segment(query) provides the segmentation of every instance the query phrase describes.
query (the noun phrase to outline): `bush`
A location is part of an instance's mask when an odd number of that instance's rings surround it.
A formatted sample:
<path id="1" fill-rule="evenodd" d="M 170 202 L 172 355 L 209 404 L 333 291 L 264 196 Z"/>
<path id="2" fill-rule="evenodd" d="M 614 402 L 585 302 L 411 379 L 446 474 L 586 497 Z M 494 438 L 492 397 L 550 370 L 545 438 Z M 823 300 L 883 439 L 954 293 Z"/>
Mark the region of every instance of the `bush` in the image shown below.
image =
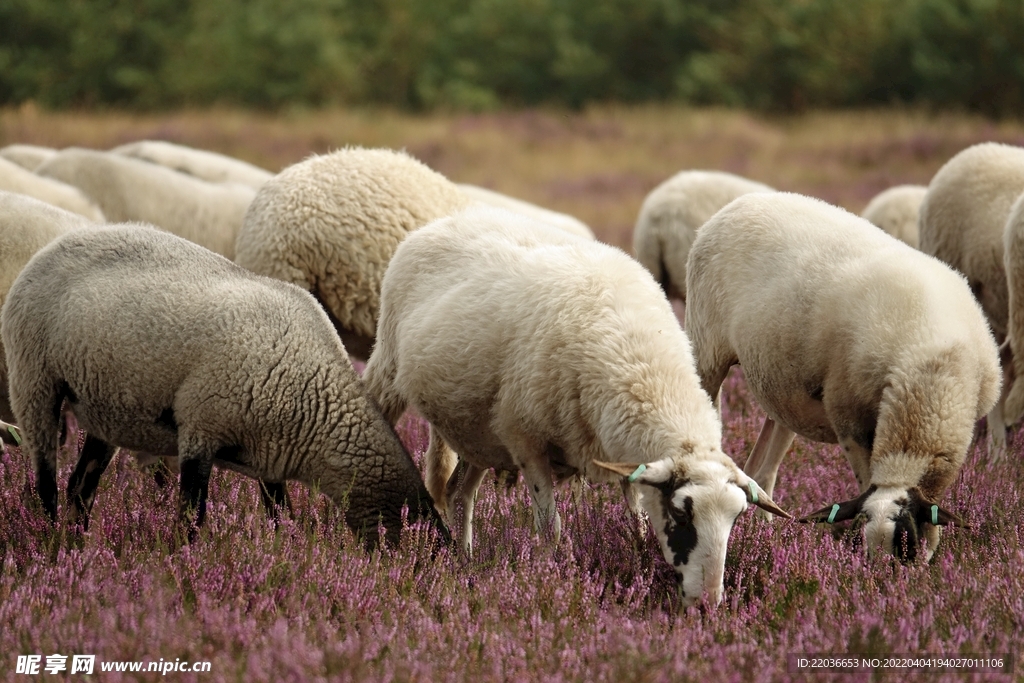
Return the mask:
<path id="1" fill-rule="evenodd" d="M 976 110 L 994 114 L 1018 114 L 1024 104 L 1024 4 L 1017 0 L 518 0 L 251 0 L 6 0 L 0 4 L 0 105 L 33 99 L 52 107 L 111 105 L 147 108 L 223 102 L 265 107 L 291 104 L 378 103 L 413 109 L 472 109 L 550 103 L 578 107 L 590 102 L 668 100 L 783 110 L 875 104 L 896 101 Z"/>

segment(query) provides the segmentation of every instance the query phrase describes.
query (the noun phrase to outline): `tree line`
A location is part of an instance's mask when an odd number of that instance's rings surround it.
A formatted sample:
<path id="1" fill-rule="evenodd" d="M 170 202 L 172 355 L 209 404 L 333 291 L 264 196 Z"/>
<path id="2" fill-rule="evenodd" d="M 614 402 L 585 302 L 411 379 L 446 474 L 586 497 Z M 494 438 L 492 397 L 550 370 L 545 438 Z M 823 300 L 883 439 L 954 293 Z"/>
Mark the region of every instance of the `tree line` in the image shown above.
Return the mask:
<path id="1" fill-rule="evenodd" d="M 52 108 L 113 106 L 143 109 L 222 104 L 275 108 L 292 105 L 379 104 L 414 110 L 490 108 L 544 104 L 578 107 L 591 103 L 664 101 L 735 106 L 770 111 L 905 103 L 1013 116 L 1024 111 L 1024 0 L 82 0 L 0 0 L 0 106 L 32 100 Z"/>

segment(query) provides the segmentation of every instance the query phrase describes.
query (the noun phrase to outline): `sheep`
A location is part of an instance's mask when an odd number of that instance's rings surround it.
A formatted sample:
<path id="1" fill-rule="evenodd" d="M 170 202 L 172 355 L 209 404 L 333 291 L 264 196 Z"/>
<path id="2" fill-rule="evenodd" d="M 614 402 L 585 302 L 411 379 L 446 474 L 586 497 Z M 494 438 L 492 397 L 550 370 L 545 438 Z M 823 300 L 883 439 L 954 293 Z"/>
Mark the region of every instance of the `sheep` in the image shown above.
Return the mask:
<path id="1" fill-rule="evenodd" d="M 570 215 L 554 211 L 484 188 L 468 184 L 458 184 L 459 189 L 472 200 L 486 205 L 500 207 L 517 212 L 554 226 L 573 234 L 590 239 L 595 239 L 594 233 L 587 225 Z"/>
<path id="2" fill-rule="evenodd" d="M 106 152 L 68 147 L 38 168 L 37 173 L 76 186 L 100 206 L 111 222 L 138 221 L 148 223 L 196 243 L 229 258 L 233 258 L 236 237 L 247 209 L 255 194 L 251 188 L 236 184 L 213 184 L 146 162 Z"/>
<path id="3" fill-rule="evenodd" d="M 376 333 L 381 278 L 396 247 L 411 231 L 467 205 L 469 201 L 453 183 L 404 153 L 380 149 L 346 148 L 326 155 L 313 156 L 286 169 L 262 187 L 247 212 L 237 242 L 235 262 L 256 273 L 293 283 L 311 292 L 324 307 L 351 355 L 366 360 Z"/>
<path id="4" fill-rule="evenodd" d="M 48 147 L 26 144 L 13 144 L 0 148 L 0 157 L 4 158 L 30 171 L 34 171 L 37 167 L 57 153 L 57 150 Z"/>
<path id="5" fill-rule="evenodd" d="M 869 552 L 885 551 L 909 562 L 917 556 L 920 536 L 926 540 L 925 559 L 930 559 L 939 541 L 940 527 L 958 520 L 938 503 L 964 463 L 976 420 L 993 406 L 1000 393 L 998 349 L 980 308 L 963 278 L 944 264 L 887 235 L 863 219 L 816 199 L 788 193 L 746 195 L 735 200 L 703 226 L 690 252 L 687 279 L 688 302 L 686 319 L 702 387 L 716 399 L 731 365 L 742 365 L 749 389 L 768 416 L 744 469 L 771 496 L 780 463 L 796 433 L 814 441 L 840 444 L 858 482 L 860 496 L 807 515 L 802 521 L 843 521 L 865 513 L 864 537 Z"/>
<path id="6" fill-rule="evenodd" d="M 1004 377 L 1009 385 L 1005 387 L 1005 398 L 1002 416 L 1009 425 L 1017 424 L 1024 415 L 1024 192 L 1021 193 L 1012 206 L 1004 231 L 1004 267 L 1007 279 L 1008 295 L 1008 331 L 1006 344 L 1010 357 L 1004 365 Z"/>
<path id="7" fill-rule="evenodd" d="M 96 222 L 105 222 L 105 217 L 100 208 L 75 187 L 57 180 L 40 177 L 15 163 L 4 158 L 0 158 L 0 190 L 25 195 L 77 214 Z"/>
<path id="8" fill-rule="evenodd" d="M 927 187 L 918 185 L 898 185 L 885 190 L 874 197 L 867 205 L 861 214 L 862 217 L 894 237 L 914 248 L 918 248 L 918 217 L 921 204 L 927 191 Z"/>
<path id="9" fill-rule="evenodd" d="M 160 165 L 205 181 L 216 183 L 236 183 L 248 186 L 256 191 L 275 174 L 249 163 L 220 154 L 158 140 L 144 140 L 118 146 L 109 151 L 113 153 Z"/>
<path id="10" fill-rule="evenodd" d="M 699 228 L 720 209 L 738 196 L 754 192 L 772 192 L 772 187 L 725 172 L 691 170 L 677 173 L 650 192 L 643 202 L 633 234 L 633 247 L 637 259 L 661 285 L 667 296 L 686 302 L 686 265 L 688 253 Z"/>
<path id="11" fill-rule="evenodd" d="M 1024 189 L 1024 148 L 995 143 L 984 143 L 967 148 L 950 159 L 933 177 L 920 209 L 919 226 L 921 251 L 937 258 L 959 271 L 965 276 L 987 317 L 998 343 L 1004 343 L 1007 334 L 1008 302 L 1007 274 L 1004 265 L 1004 234 L 1012 203 Z M 999 460 L 1006 451 L 1006 423 L 1004 415 L 1004 400 L 1000 400 L 988 416 L 989 450 L 991 461 Z M 1004 355 L 1004 372 L 1009 373 L 1013 365 L 1006 348 Z M 1012 385 L 1008 375 L 1004 380 L 1007 388 Z"/>
<path id="12" fill-rule="evenodd" d="M 177 457 L 180 465 L 180 515 L 193 531 L 204 521 L 209 474 L 213 464 L 273 483 L 296 479 L 347 506 L 346 520 L 353 530 L 372 544 L 377 540 L 378 519 L 396 539 L 406 503 L 410 520 L 425 519 L 446 533 L 412 460 L 366 393 L 324 312 L 309 294 L 296 287 L 256 275 L 184 239 L 139 223 L 71 231 L 41 250 L 18 275 L 0 316 L 0 330 L 8 355 L 12 404 L 22 432 L 24 452 L 35 460 L 38 493 L 51 520 L 56 518 L 55 444 L 61 403 L 64 399 L 88 436 L 68 486 L 72 522 L 86 528 L 98 481 L 117 446 Z"/>
<path id="13" fill-rule="evenodd" d="M 66 232 L 91 225 L 91 221 L 77 214 L 66 211 L 50 204 L 21 194 L 0 191 L 0 306 L 2 306 L 15 279 L 25 265 L 37 251 Z M 0 342 L 0 420 L 7 421 L 15 420 L 9 402 L 7 383 L 7 370 L 3 344 Z M 6 443 L 13 443 L 5 427 L 0 427 L 0 435 Z"/>
<path id="14" fill-rule="evenodd" d="M 449 514 L 444 487 L 458 456 L 469 462 L 462 489 L 465 504 L 462 543 L 472 552 L 472 505 L 485 468 L 513 465 L 522 471 L 532 497 L 536 528 L 558 541 L 561 526 L 552 491 L 552 475 L 579 472 L 593 480 L 638 483 L 643 507 L 651 519 L 665 557 L 680 575 L 683 604 L 693 604 L 705 589 L 714 603 L 721 600 L 726 543 L 735 518 L 751 503 L 781 515 L 787 515 L 721 451 L 721 423 L 695 375 L 688 342 L 659 286 L 639 264 L 616 248 L 560 232 L 530 218 L 498 208 L 473 207 L 414 232 L 397 249 L 383 281 L 379 336 L 363 375 L 368 391 L 392 424 L 409 403 L 431 424 L 426 460 L 427 487 L 442 514 Z"/>

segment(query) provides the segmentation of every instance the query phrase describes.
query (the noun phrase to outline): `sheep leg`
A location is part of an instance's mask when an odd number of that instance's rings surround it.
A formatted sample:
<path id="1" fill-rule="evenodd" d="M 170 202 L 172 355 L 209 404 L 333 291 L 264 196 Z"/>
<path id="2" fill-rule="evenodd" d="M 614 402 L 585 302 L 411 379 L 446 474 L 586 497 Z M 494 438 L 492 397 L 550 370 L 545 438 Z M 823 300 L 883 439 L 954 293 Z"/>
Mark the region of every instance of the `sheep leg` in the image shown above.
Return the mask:
<path id="1" fill-rule="evenodd" d="M 261 479 L 257 479 L 261 496 L 261 500 L 267 515 L 276 523 L 279 521 L 280 508 L 285 508 L 290 515 L 293 512 L 290 499 L 287 492 L 287 488 L 285 482 L 268 482 Z"/>
<path id="2" fill-rule="evenodd" d="M 216 454 L 214 449 L 194 446 L 181 448 L 179 457 L 180 485 L 179 519 L 187 526 L 189 543 L 194 540 L 198 528 L 202 526 L 205 518 L 209 479 Z"/>
<path id="3" fill-rule="evenodd" d="M 432 424 L 429 430 L 429 439 L 428 446 L 425 456 L 425 485 L 434 502 L 435 507 L 444 520 L 450 525 L 452 521 L 447 492 L 448 483 L 454 472 L 459 461 L 458 456 L 444 440 Z"/>
<path id="4" fill-rule="evenodd" d="M 116 448 L 89 433 L 86 439 L 76 467 L 68 481 L 67 496 L 73 507 L 69 521 L 72 525 L 81 524 L 83 530 L 88 530 L 90 516 L 100 478 L 113 458 Z"/>
<path id="5" fill-rule="evenodd" d="M 516 436 L 504 439 L 509 448 L 513 461 L 522 471 L 532 497 L 535 527 L 544 539 L 552 535 L 555 546 L 560 542 L 561 520 L 555 502 L 553 490 L 553 473 L 549 459 L 545 456 L 546 450 L 542 445 L 526 437 Z"/>
<path id="6" fill-rule="evenodd" d="M 23 440 L 22 451 L 34 461 L 36 470 L 36 490 L 42 502 L 43 508 L 51 522 L 56 522 L 58 489 L 56 467 L 58 443 L 64 396 L 56 381 L 51 391 L 32 391 L 29 397 L 29 402 L 21 407 L 22 423 L 19 427 Z"/>
<path id="7" fill-rule="evenodd" d="M 754 447 L 744 466 L 744 472 L 753 478 L 770 498 L 772 495 L 777 477 L 778 470 L 783 458 L 790 447 L 795 437 L 795 433 L 767 416 Z M 773 515 L 759 508 L 756 513 L 769 521 Z"/>
<path id="8" fill-rule="evenodd" d="M 472 558 L 474 508 L 478 492 L 487 470 L 468 463 L 461 484 L 461 495 L 463 506 L 462 546 L 468 556 Z"/>
<path id="9" fill-rule="evenodd" d="M 1004 417 L 1004 401 L 1002 396 L 1000 399 L 993 407 L 987 416 L 988 446 L 989 463 L 994 463 L 1000 461 L 1004 455 L 1007 447 L 1006 434 L 1007 427 Z"/>

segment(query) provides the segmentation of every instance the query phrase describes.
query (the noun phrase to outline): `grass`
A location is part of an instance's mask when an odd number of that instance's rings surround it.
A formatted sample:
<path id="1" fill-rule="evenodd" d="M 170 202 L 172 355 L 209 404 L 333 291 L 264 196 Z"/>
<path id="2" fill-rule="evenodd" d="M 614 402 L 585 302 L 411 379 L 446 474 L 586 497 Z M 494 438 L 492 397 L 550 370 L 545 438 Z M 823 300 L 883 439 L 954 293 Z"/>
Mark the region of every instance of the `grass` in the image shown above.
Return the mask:
<path id="1" fill-rule="evenodd" d="M 532 533 L 528 494 L 520 487 L 509 491 L 486 482 L 477 507 L 477 555 L 471 560 L 446 550 L 435 553 L 426 530 L 406 529 L 400 546 L 367 553 L 354 541 L 333 504 L 293 485 L 297 513 L 276 528 L 262 515 L 254 482 L 221 470 L 212 478 L 208 524 L 193 545 L 181 544 L 175 523 L 175 492 L 159 488 L 127 458 L 117 460 L 102 482 L 91 528 L 80 547 L 48 529 L 33 495 L 28 463 L 14 450 L 0 458 L 0 631 L 0 678 L 10 678 L 16 654 L 93 653 L 101 660 L 211 661 L 210 674 L 171 674 L 174 680 L 375 681 L 601 681 L 820 680 L 791 671 L 792 657 L 800 653 L 968 655 L 1017 654 L 1024 643 L 1024 549 L 1017 521 L 1024 512 L 1019 445 L 1007 462 L 989 467 L 977 448 L 943 503 L 968 520 L 968 527 L 948 530 L 931 564 L 902 567 L 885 558 L 866 559 L 848 538 L 819 527 L 741 516 L 733 531 L 727 560 L 725 600 L 719 607 L 679 610 L 673 572 L 661 558 L 654 535 L 628 515 L 616 487 L 589 487 L 579 505 L 562 489 L 558 496 L 566 532 L 557 549 L 541 545 Z M 837 447 L 798 441 L 783 466 L 776 499 L 786 509 L 803 512 L 854 494 L 855 484 Z M 756 436 L 762 414 L 749 400 L 741 376 L 728 381 L 725 448 L 740 462 Z M 835 680 L 960 681 L 962 673 L 926 671 L 837 674 Z M 427 445 L 425 424 L 407 416 L 399 432 L 419 459 Z M 103 673 L 101 680 L 155 680 L 158 676 Z M 1009 680 L 1006 675 L 989 672 L 973 680 Z M 73 462 L 65 455 L 61 474 L 65 480 Z"/>
<path id="2" fill-rule="evenodd" d="M 99 660 L 210 660 L 210 674 L 169 673 L 168 681 L 505 681 L 743 681 L 747 680 L 926 681 L 963 680 L 964 673 L 896 670 L 814 676 L 791 671 L 792 656 L 801 653 L 857 654 L 1018 655 L 1024 643 L 1024 552 L 1019 520 L 1024 516 L 1022 447 L 1016 442 L 1007 461 L 991 465 L 976 448 L 942 503 L 969 523 L 946 533 L 931 564 L 902 567 L 885 558 L 867 559 L 848 536 L 820 527 L 740 516 L 729 545 L 724 603 L 679 611 L 673 570 L 662 559 L 653 534 L 629 516 L 616 487 L 590 487 L 576 505 L 564 488 L 556 492 L 564 522 L 563 543 L 551 549 L 534 538 L 527 491 L 484 484 L 476 510 L 477 554 L 472 560 L 434 547 L 425 530 L 407 529 L 399 546 L 368 553 L 355 544 L 337 507 L 293 484 L 296 513 L 276 528 L 263 517 L 254 482 L 221 470 L 212 477 L 208 523 L 194 544 L 182 544 L 175 522 L 176 496 L 123 458 L 113 464 L 101 484 L 90 531 L 79 544 L 48 528 L 32 489 L 30 467 L 15 448 L 0 455 L 0 680 L 12 679 L 17 654 L 96 654 Z M 273 169 L 345 144 L 402 146 L 454 179 L 484 185 L 580 216 L 606 241 L 627 247 L 633 221 L 645 193 L 680 168 L 728 169 L 785 189 L 813 193 L 858 212 L 875 192 L 900 182 L 924 182 L 955 151 L 980 140 L 1024 141 L 1024 125 L 912 112 L 837 113 L 768 120 L 737 112 L 654 108 L 593 110 L 575 116 L 553 111 L 419 117 L 380 111 L 296 112 L 279 116 L 227 111 L 145 115 L 41 112 L 30 107 L 0 112 L 0 145 L 16 142 L 103 147 L 142 137 L 162 137 L 235 155 Z M 838 448 L 797 439 L 780 472 L 775 500 L 785 508 L 801 514 L 855 494 L 857 486 Z M 726 384 L 724 449 L 741 464 L 756 438 L 762 415 L 736 374 Z M 399 432 L 418 459 L 426 446 L 425 423 L 407 416 Z M 93 680 L 158 680 L 159 674 L 98 673 Z M 1011 680 L 1012 674 L 976 673 L 971 680 Z M 65 482 L 74 461 L 64 453 L 60 476 Z"/>

